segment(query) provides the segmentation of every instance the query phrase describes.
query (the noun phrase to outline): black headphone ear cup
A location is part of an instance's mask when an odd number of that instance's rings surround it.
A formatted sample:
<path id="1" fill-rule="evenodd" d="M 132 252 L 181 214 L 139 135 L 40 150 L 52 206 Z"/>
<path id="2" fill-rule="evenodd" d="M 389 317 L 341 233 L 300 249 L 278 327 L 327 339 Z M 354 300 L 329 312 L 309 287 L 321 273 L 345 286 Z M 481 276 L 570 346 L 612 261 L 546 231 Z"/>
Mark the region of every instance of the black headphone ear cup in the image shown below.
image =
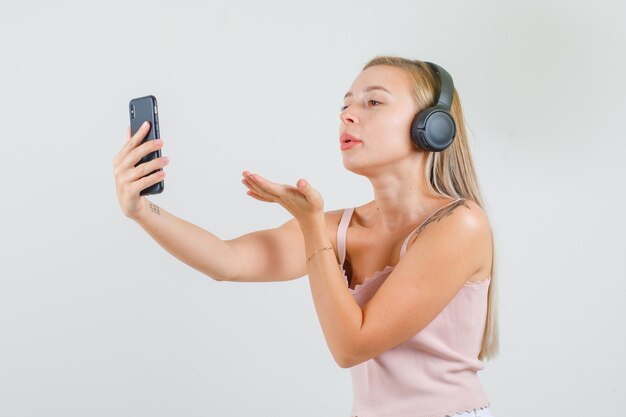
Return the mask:
<path id="1" fill-rule="evenodd" d="M 416 114 L 416 115 L 411 126 L 411 138 L 413 142 L 416 146 L 422 150 L 430 151 L 428 144 L 425 140 L 422 135 L 421 128 L 424 124 L 424 119 L 428 112 L 427 109 Z"/>
<path id="2" fill-rule="evenodd" d="M 428 151 L 439 152 L 448 148 L 453 142 L 456 132 L 456 126 L 454 120 L 451 116 L 448 111 L 436 106 L 424 110 L 417 114 L 414 119 L 411 128 L 411 139 L 420 148 Z"/>

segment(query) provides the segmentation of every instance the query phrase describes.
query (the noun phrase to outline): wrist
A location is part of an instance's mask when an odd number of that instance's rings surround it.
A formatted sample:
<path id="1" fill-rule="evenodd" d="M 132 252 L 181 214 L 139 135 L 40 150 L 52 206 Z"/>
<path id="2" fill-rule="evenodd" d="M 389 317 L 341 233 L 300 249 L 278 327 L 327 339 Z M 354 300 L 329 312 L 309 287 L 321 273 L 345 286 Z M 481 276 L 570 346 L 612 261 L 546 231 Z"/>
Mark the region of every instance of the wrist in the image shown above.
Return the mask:
<path id="1" fill-rule="evenodd" d="M 316 228 L 324 228 L 325 224 L 325 220 L 324 213 L 319 213 L 321 214 L 312 215 L 298 220 L 298 222 L 302 231 L 309 230 Z"/>
<path id="2" fill-rule="evenodd" d="M 140 222 L 146 215 L 149 210 L 148 209 L 148 202 L 146 198 L 142 197 L 140 202 L 139 204 L 139 208 L 135 211 L 127 214 L 126 216 L 132 220 L 136 222 Z"/>

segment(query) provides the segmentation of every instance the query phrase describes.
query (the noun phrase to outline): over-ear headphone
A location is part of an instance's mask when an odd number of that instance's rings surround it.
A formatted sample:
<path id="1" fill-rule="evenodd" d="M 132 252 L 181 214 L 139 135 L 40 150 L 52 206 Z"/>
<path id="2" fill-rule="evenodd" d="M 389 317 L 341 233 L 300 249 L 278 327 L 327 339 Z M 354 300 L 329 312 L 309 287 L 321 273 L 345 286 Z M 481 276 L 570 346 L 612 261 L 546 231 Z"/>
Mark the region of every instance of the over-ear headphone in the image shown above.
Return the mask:
<path id="1" fill-rule="evenodd" d="M 435 106 L 427 108 L 419 112 L 415 117 L 411 126 L 411 138 L 414 144 L 420 148 L 428 151 L 439 152 L 444 150 L 449 147 L 452 143 L 456 133 L 456 126 L 453 118 L 450 113 L 454 90 L 453 80 L 449 73 L 439 66 L 429 62 L 424 62 L 432 67 L 439 77 L 441 86 L 440 93 Z"/>

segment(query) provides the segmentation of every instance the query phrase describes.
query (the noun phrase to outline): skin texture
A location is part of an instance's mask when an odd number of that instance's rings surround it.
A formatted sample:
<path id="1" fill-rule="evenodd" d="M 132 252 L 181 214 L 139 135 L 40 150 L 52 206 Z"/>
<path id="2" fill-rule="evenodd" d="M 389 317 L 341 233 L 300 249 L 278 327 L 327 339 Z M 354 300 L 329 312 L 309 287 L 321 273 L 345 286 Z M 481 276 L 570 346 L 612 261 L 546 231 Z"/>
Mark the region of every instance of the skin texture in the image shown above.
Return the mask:
<path id="1" fill-rule="evenodd" d="M 162 180 L 165 175 L 165 171 L 161 170 L 149 175 L 149 173 L 165 166 L 169 163 L 168 157 L 164 156 L 139 165 L 135 166 L 142 157 L 151 152 L 162 148 L 163 142 L 160 138 L 142 143 L 149 130 L 149 122 L 145 122 L 135 134 L 131 136 L 131 126 L 128 125 L 125 143 L 113 160 L 114 175 L 116 184 L 116 190 L 118 201 L 123 212 L 127 217 L 135 219 L 146 206 L 147 199 L 139 195 L 141 190 Z M 158 210 L 151 206 L 152 213 L 159 214 Z"/>
<path id="2" fill-rule="evenodd" d="M 429 193 L 422 174 L 428 153 L 420 151 L 410 140 L 410 126 L 416 112 L 407 76 L 402 70 L 390 66 L 378 65 L 362 71 L 354 81 L 350 89 L 352 95 L 344 100 L 345 109 L 340 116 L 340 133 L 347 132 L 363 141 L 362 144 L 342 152 L 343 164 L 346 169 L 356 174 L 365 176 L 372 184 L 375 200 L 368 208 L 378 207 L 378 210 L 363 210 L 361 214 L 365 227 L 371 228 L 374 233 L 386 235 L 395 233 L 408 225 L 412 225 L 446 201 Z M 377 90 L 366 92 L 362 91 L 372 85 L 383 85 L 391 94 Z"/>
<path id="3" fill-rule="evenodd" d="M 372 183 L 375 199 L 359 213 L 364 225 L 378 236 L 394 234 L 417 222 L 448 200 L 428 193 L 422 174 L 427 155 L 412 144 L 409 132 L 416 111 L 407 76 L 402 70 L 390 66 L 378 65 L 362 71 L 353 82 L 349 91 L 351 95 L 343 100 L 345 109 L 341 112 L 337 143 L 340 133 L 348 132 L 363 142 L 359 145 L 341 152 L 344 167 L 353 173 L 364 176 Z M 257 184 L 250 180 L 256 175 L 244 170 L 242 182 L 251 190 L 247 194 L 264 202 L 278 202 L 277 193 L 286 192 L 295 199 L 299 194 L 304 198 L 305 192 L 298 185 L 307 184 L 314 200 L 309 203 L 315 207 L 285 207 L 295 218 L 318 215 L 323 206 L 323 200 L 303 178 L 295 186 L 275 184 L 256 173 Z M 368 86 L 381 85 L 392 94 L 380 90 L 364 91 Z M 260 188 L 260 180 L 265 181 L 265 189 Z M 270 189 L 272 185 L 280 188 Z"/>
<path id="4" fill-rule="evenodd" d="M 342 271 L 338 268 L 336 254 L 331 250 L 318 250 L 333 245 L 329 237 L 322 196 L 306 180 L 300 179 L 295 186 L 274 183 L 258 175 L 244 170 L 242 182 L 249 188 L 248 194 L 259 201 L 279 203 L 298 220 L 304 240 L 307 259 L 313 253 L 307 268 L 314 303 L 327 343 L 334 358 L 341 367 L 350 367 L 376 356 L 403 342 L 428 325 L 445 307 L 463 286 L 488 278 L 491 249 L 491 234 L 488 220 L 479 205 L 466 199 L 429 216 L 453 200 L 429 194 L 423 174 L 427 153 L 418 149 L 410 140 L 410 126 L 416 112 L 407 76 L 401 69 L 383 65 L 371 67 L 361 72 L 354 81 L 344 102 L 345 107 L 340 115 L 339 134 L 347 132 L 363 142 L 342 152 L 344 167 L 355 174 L 364 176 L 372 183 L 375 200 L 357 208 L 347 250 L 352 256 L 352 266 L 359 276 L 352 287 L 366 276 L 358 271 L 381 270 L 371 266 L 386 258 L 399 250 L 400 239 L 424 221 L 428 220 L 413 234 L 405 255 L 398 259 L 394 269 L 370 300 L 361 308 L 355 301 L 345 284 Z M 383 86 L 390 94 L 379 90 L 365 91 L 369 86 Z"/>

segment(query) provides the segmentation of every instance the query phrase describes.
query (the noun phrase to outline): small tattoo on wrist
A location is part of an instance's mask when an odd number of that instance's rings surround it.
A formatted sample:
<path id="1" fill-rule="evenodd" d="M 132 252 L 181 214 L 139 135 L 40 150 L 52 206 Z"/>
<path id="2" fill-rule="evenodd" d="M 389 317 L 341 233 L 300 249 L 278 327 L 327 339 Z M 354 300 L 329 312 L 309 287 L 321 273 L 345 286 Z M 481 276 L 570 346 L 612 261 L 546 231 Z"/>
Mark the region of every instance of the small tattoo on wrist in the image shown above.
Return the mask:
<path id="1" fill-rule="evenodd" d="M 150 202 L 149 201 L 149 206 L 152 212 L 158 215 L 160 215 L 160 210 L 158 206 Z"/>

